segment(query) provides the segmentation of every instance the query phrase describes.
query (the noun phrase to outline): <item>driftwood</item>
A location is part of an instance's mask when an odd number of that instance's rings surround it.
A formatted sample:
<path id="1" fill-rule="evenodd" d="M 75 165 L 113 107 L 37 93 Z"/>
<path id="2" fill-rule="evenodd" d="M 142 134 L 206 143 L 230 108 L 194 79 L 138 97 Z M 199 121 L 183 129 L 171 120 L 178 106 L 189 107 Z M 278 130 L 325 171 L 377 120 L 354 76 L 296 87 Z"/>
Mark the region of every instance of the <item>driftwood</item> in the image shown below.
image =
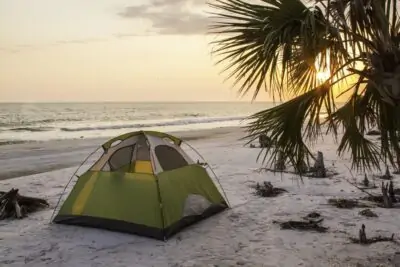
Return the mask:
<path id="1" fill-rule="evenodd" d="M 365 175 L 363 182 L 363 185 L 368 188 L 369 186 L 369 181 L 366 174 Z"/>
<path id="2" fill-rule="evenodd" d="M 255 194 L 262 197 L 274 197 L 279 195 L 285 192 L 287 192 L 287 190 L 281 188 L 273 187 L 273 185 L 269 181 L 267 182 L 263 182 L 263 184 L 261 184 L 257 183 L 254 188 L 255 188 Z"/>
<path id="3" fill-rule="evenodd" d="M 398 200 L 396 196 L 400 191 L 399 189 L 395 189 L 392 181 L 389 182 L 385 184 L 382 180 L 381 189 L 382 194 L 380 195 L 371 194 L 371 193 L 365 190 L 369 188 L 362 188 L 360 187 L 355 183 L 350 182 L 348 179 L 343 179 L 353 186 L 358 189 L 362 192 L 368 195 L 368 196 L 360 198 L 360 200 L 364 200 L 372 202 L 377 203 L 379 207 L 388 208 L 393 208 L 394 206 L 393 204 L 400 201 Z M 387 177 L 391 177 L 388 167 L 385 174 Z M 354 177 L 349 169 L 351 176 L 352 174 L 353 180 L 355 180 L 355 177 Z M 369 207 L 367 206 L 357 206 L 360 207 Z M 335 203 L 330 203 L 333 204 Z"/>
<path id="4" fill-rule="evenodd" d="M 315 174 L 315 177 L 318 178 L 326 178 L 326 171 L 324 161 L 323 153 L 319 151 L 317 152 L 317 156 L 313 169 L 312 169 Z"/>
<path id="5" fill-rule="evenodd" d="M 274 167 L 267 168 L 269 167 L 260 168 L 256 171 L 260 172 L 263 171 L 267 171 L 285 173 L 293 174 L 307 177 L 312 178 L 325 178 L 332 177 L 338 174 L 335 170 L 328 170 L 325 166 L 323 154 L 322 152 L 318 151 L 314 166 L 310 167 L 308 165 L 304 160 L 300 162 L 293 163 L 294 170 L 287 170 L 285 163 L 286 163 L 286 159 L 284 153 L 281 151 L 279 151 L 276 156 L 277 156 Z"/>
<path id="6" fill-rule="evenodd" d="M 371 183 L 368 178 L 366 174 L 365 174 L 364 178 L 359 184 L 358 182 L 359 186 L 357 189 L 365 189 L 363 190 L 368 189 L 374 189 L 378 188 L 375 183 Z"/>
<path id="7" fill-rule="evenodd" d="M 400 189 L 394 189 L 393 183 L 391 180 L 390 182 L 386 184 L 382 181 L 381 188 L 382 195 L 378 195 L 372 194 L 364 189 L 371 189 L 369 188 L 362 188 L 360 187 L 356 184 L 351 182 L 347 179 L 343 179 L 346 181 L 351 185 L 358 189 L 362 192 L 368 195 L 368 196 L 359 199 L 364 200 L 376 203 L 381 207 L 386 208 L 392 208 L 394 203 L 399 201 L 396 197 L 397 193 L 400 193 Z"/>
<path id="8" fill-rule="evenodd" d="M 364 244 L 367 243 L 367 239 L 365 231 L 365 226 L 363 223 L 362 226 L 360 230 L 359 231 L 359 242 Z"/>
<path id="9" fill-rule="evenodd" d="M 370 201 L 370 202 L 379 203 L 377 204 L 383 203 L 383 198 L 380 194 L 380 196 L 370 195 L 368 196 L 362 197 L 361 200 Z"/>
<path id="10" fill-rule="evenodd" d="M 395 192 L 394 188 L 393 181 L 390 181 L 388 190 L 389 196 L 392 202 L 393 203 L 394 203 L 398 202 L 396 196 L 395 197 Z"/>
<path id="11" fill-rule="evenodd" d="M 358 213 L 361 215 L 367 217 L 378 217 L 378 215 L 369 209 L 366 209 L 362 210 Z"/>
<path id="12" fill-rule="evenodd" d="M 329 229 L 326 227 L 324 227 L 320 225 L 323 220 L 323 218 L 320 219 L 315 221 L 315 220 L 296 221 L 292 220 L 287 221 L 283 222 L 273 221 L 273 223 L 278 224 L 280 225 L 281 229 L 297 230 L 308 231 L 325 232 Z"/>
<path id="13" fill-rule="evenodd" d="M 310 213 L 304 217 L 303 218 L 304 220 L 309 221 L 315 220 L 321 218 L 321 215 L 317 212 L 312 212 Z"/>
<path id="14" fill-rule="evenodd" d="M 359 202 L 358 200 L 354 199 L 332 198 L 334 199 L 328 199 L 328 204 L 332 205 L 338 208 L 350 209 L 355 208 L 360 208 L 371 207 L 367 205 Z"/>
<path id="15" fill-rule="evenodd" d="M 367 191 L 363 188 L 359 187 L 356 183 L 352 182 L 348 179 L 342 179 L 357 189 L 371 197 L 375 197 L 375 196 Z M 356 181 L 356 179 L 353 175 L 350 169 L 346 165 L 346 167 L 349 171 L 354 181 Z"/>
<path id="16" fill-rule="evenodd" d="M 259 135 L 259 143 L 261 148 L 264 148 L 272 146 L 272 142 L 271 138 L 266 134 L 264 133 Z"/>
<path id="17" fill-rule="evenodd" d="M 284 153 L 280 151 L 278 153 L 278 158 L 275 165 L 275 170 L 278 171 L 282 171 L 286 169 L 285 162 Z"/>
<path id="18" fill-rule="evenodd" d="M 395 198 L 396 202 L 398 202 L 399 201 L 396 197 L 396 195 L 392 196 L 389 192 L 389 196 L 377 195 L 371 195 L 361 198 L 361 200 L 364 200 L 372 202 L 377 203 L 379 207 L 386 208 L 391 208 L 395 207 L 393 204 L 395 203 L 394 201 L 393 203 L 392 197 Z M 382 189 L 385 191 L 386 191 L 386 189 Z M 395 206 L 397 207 L 398 209 L 398 206 Z M 387 194 L 386 192 L 385 194 Z"/>
<path id="19" fill-rule="evenodd" d="M 381 190 L 382 192 L 383 206 L 386 208 L 391 208 L 393 207 L 393 203 L 391 197 L 389 197 L 389 184 L 386 184 L 386 186 L 382 180 Z M 393 189 L 392 190 L 393 192 Z"/>
<path id="20" fill-rule="evenodd" d="M 396 196 L 396 195 L 400 194 L 399 189 L 394 189 L 394 186 L 392 181 L 391 181 L 385 184 L 382 180 L 381 189 L 382 195 L 380 196 L 376 196 L 373 198 L 368 199 L 372 201 L 379 203 L 382 207 L 387 208 L 392 208 L 394 203 L 400 202 L 399 201 Z"/>
<path id="21" fill-rule="evenodd" d="M 48 202 L 46 200 L 38 198 L 30 197 L 23 196 L 18 193 L 18 189 L 12 189 L 7 192 L 0 191 L 0 220 L 14 217 L 20 219 L 24 217 L 29 213 L 31 213 L 49 206 Z"/>
<path id="22" fill-rule="evenodd" d="M 259 173 L 263 171 L 269 172 L 280 173 L 284 173 L 298 175 L 310 178 L 321 178 L 316 175 L 314 170 L 315 169 L 311 168 L 306 172 L 304 172 L 293 170 L 287 170 L 289 169 L 283 170 L 278 170 L 274 168 L 270 168 L 264 167 L 263 168 L 259 168 L 255 170 L 255 171 Z M 326 177 L 324 178 L 332 177 L 338 174 L 339 173 L 333 170 L 326 170 Z"/>
<path id="23" fill-rule="evenodd" d="M 385 237 L 379 236 L 371 238 L 367 238 L 365 229 L 366 229 L 365 225 L 363 223 L 362 226 L 360 230 L 359 231 L 359 236 L 358 238 L 350 237 L 350 239 L 353 243 L 357 243 L 365 245 L 380 242 L 395 242 L 393 233 L 391 237 Z"/>
<path id="24" fill-rule="evenodd" d="M 385 174 L 378 177 L 381 179 L 386 180 L 391 180 L 393 177 L 390 172 L 389 169 L 388 165 L 386 168 Z"/>

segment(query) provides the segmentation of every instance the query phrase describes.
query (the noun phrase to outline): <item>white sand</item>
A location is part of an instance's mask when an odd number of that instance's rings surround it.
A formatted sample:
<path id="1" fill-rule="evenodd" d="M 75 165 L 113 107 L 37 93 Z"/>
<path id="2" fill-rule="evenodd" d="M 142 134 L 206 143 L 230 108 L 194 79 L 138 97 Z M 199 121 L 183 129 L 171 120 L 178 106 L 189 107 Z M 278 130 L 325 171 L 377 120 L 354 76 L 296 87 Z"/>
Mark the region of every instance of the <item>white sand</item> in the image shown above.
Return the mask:
<path id="1" fill-rule="evenodd" d="M 349 243 L 348 236 L 357 236 L 361 223 L 365 223 L 368 236 L 377 235 L 390 235 L 400 231 L 400 218 L 398 210 L 377 208 L 372 209 L 380 216 L 376 218 L 366 218 L 358 215 L 359 209 L 338 209 L 326 205 L 327 199 L 333 196 L 361 196 L 362 194 L 341 179 L 350 177 L 345 165 L 349 159 L 337 159 L 335 152 L 336 148 L 331 139 L 326 139 L 315 148 L 324 152 L 327 166 L 333 167 L 340 174 L 331 179 L 314 179 L 304 178 L 303 184 L 291 174 L 277 175 L 269 173 L 258 173 L 253 171 L 261 165 L 255 161 L 260 149 L 244 147 L 243 142 L 238 140 L 244 134 L 239 130 L 230 129 L 211 131 L 208 139 L 195 139 L 206 134 L 191 133 L 193 139 L 190 143 L 199 150 L 213 168 L 219 177 L 233 208 L 192 226 L 165 242 L 137 236 L 96 229 L 62 225 L 49 224 L 52 209 L 35 213 L 20 221 L 0 221 L 0 266 L 108 266 L 247 266 L 379 266 L 392 266 L 389 260 L 398 249 L 398 245 L 386 242 L 364 246 Z M 68 165 L 76 165 L 94 146 L 96 140 L 79 140 L 75 141 L 41 144 L 36 144 L 41 148 L 35 152 L 27 151 L 27 147 L 34 148 L 32 144 L 17 145 L 6 147 L 7 151 L 0 149 L 0 165 L 15 171 L 16 165 L 23 165 L 25 169 L 34 172 L 46 170 L 42 165 L 61 166 L 63 161 L 68 161 Z M 49 200 L 53 209 L 65 183 L 76 168 L 72 167 L 24 177 L 0 181 L 0 190 L 7 190 L 13 187 L 19 188 L 22 194 L 45 197 Z M 318 211 L 325 219 L 323 224 L 330 230 L 326 233 L 301 232 L 292 230 L 280 230 L 279 226 L 271 222 L 275 220 L 299 219 L 311 211 Z M 274 185 L 287 189 L 289 193 L 273 198 L 260 198 L 253 195 L 250 187 L 255 181 L 272 181 Z M 363 174 L 357 175 L 361 180 Z"/>

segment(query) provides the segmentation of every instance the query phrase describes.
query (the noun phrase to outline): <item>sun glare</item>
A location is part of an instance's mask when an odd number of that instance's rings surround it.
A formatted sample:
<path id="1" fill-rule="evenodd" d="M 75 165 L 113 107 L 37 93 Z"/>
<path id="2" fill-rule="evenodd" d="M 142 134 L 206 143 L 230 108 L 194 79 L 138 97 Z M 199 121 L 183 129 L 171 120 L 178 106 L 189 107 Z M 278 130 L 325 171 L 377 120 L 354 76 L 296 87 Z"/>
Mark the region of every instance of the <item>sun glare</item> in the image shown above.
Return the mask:
<path id="1" fill-rule="evenodd" d="M 328 71 L 319 71 L 318 73 L 317 71 L 316 78 L 320 81 L 326 81 L 330 76 L 330 72 Z"/>

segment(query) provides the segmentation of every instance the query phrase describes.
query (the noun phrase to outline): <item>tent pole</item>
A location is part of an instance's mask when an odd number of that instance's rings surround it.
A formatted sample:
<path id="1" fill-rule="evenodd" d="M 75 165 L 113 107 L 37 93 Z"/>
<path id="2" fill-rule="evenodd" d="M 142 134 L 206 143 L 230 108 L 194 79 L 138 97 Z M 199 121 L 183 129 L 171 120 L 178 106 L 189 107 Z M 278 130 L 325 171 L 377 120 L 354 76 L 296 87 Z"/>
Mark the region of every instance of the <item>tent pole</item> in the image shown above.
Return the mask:
<path id="1" fill-rule="evenodd" d="M 50 219 L 50 224 L 52 220 L 59 205 L 62 197 L 64 194 L 66 189 L 72 180 L 74 176 L 76 176 L 77 173 L 81 167 L 85 164 L 88 159 L 100 149 L 100 147 L 97 148 L 97 149 L 90 153 L 78 167 L 75 171 L 70 178 L 68 182 L 65 186 L 60 196 L 54 209 Z"/>
<path id="2" fill-rule="evenodd" d="M 162 224 L 162 228 L 163 238 L 165 242 L 166 240 L 165 230 L 164 215 L 164 208 L 161 195 L 160 189 L 158 176 L 155 173 L 155 160 L 152 153 L 151 149 L 151 145 L 149 140 L 145 134 L 143 134 L 145 137 L 148 143 L 149 152 L 149 156 L 150 156 L 153 170 L 153 174 L 155 178 L 157 187 L 157 192 L 160 208 L 160 213 Z"/>
<path id="3" fill-rule="evenodd" d="M 219 179 L 212 168 L 211 167 L 201 154 L 192 146 L 188 143 L 182 140 L 183 143 L 189 146 L 202 160 L 203 161 L 205 162 L 217 181 L 222 191 L 226 201 L 229 207 L 231 206 L 228 198 L 224 189 L 221 184 Z"/>

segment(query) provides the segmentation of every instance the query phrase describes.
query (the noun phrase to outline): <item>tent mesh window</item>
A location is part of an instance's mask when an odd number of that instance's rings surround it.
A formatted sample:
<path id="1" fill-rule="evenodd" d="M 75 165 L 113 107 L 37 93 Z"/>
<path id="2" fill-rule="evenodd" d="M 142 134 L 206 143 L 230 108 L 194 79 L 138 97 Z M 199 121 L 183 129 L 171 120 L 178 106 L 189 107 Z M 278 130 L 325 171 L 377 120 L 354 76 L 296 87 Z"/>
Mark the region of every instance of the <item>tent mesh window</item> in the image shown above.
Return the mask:
<path id="1" fill-rule="evenodd" d="M 116 151 L 114 153 L 110 158 L 108 162 L 110 166 L 110 170 L 113 171 L 127 171 L 130 169 L 130 165 L 132 157 L 134 146 L 128 146 L 119 149 Z"/>
<path id="2" fill-rule="evenodd" d="M 184 158 L 177 150 L 169 146 L 165 145 L 158 145 L 155 149 L 155 153 L 162 168 L 165 171 L 176 169 L 183 167 L 188 165 L 187 161 Z"/>

